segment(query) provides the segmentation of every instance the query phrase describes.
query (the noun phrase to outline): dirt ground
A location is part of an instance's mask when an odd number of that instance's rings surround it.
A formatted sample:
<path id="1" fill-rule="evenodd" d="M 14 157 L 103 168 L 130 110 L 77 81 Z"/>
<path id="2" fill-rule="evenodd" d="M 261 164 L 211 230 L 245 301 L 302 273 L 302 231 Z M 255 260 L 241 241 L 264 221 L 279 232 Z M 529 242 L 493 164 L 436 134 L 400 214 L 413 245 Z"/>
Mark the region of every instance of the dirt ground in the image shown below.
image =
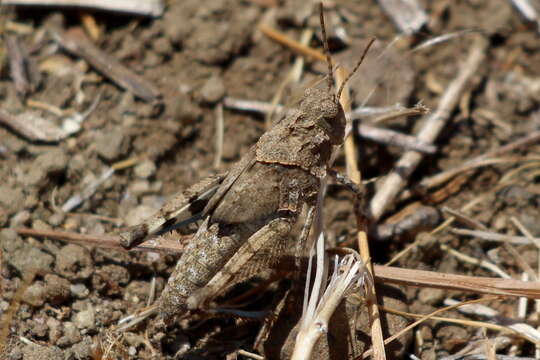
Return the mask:
<path id="1" fill-rule="evenodd" d="M 36 127 L 46 132 L 47 125 L 59 129 L 69 115 L 85 112 L 97 100 L 97 105 L 74 133 L 54 141 L 38 141 L 4 125 L 0 127 L 0 214 L 1 272 L 0 299 L 2 359 L 80 359 L 243 358 L 238 349 L 254 352 L 253 343 L 264 320 L 225 316 L 214 318 L 198 314 L 165 327 L 153 316 L 124 331 L 116 331 L 119 320 L 142 309 L 160 295 L 179 255 L 154 252 L 130 252 L 18 234 L 17 229 L 60 230 L 95 236 L 117 234 L 123 227 L 134 225 L 157 210 L 167 197 L 207 176 L 227 170 L 265 131 L 264 115 L 224 107 L 224 140 L 220 162 L 216 162 L 217 111 L 227 98 L 271 102 L 298 55 L 259 32 L 258 23 L 265 22 L 297 40 L 307 27 L 315 31 L 309 46 L 321 49 L 318 7 L 302 0 L 280 1 L 169 1 L 163 16 L 153 19 L 101 12 L 82 12 L 62 9 L 0 8 L 2 19 L 0 91 L 1 110 L 31 124 L 30 113 L 46 119 Z M 436 143 L 437 153 L 423 157 L 408 186 L 540 129 L 540 40 L 537 27 L 526 22 L 507 0 L 422 1 L 430 20 L 416 36 L 403 36 L 375 0 L 353 2 L 335 0 L 325 12 L 333 57 L 350 68 L 359 58 L 369 37 L 378 39 L 367 60 L 350 83 L 354 106 L 412 106 L 420 102 L 434 112 L 447 85 L 454 79 L 478 35 L 488 40 L 485 60 L 464 91 Z M 418 244 L 392 265 L 400 267 L 474 276 L 499 276 L 481 266 L 458 259 L 445 246 L 477 259 L 491 261 L 513 278 L 522 279 L 522 261 L 537 270 L 539 253 L 533 245 L 515 245 L 522 259 L 513 257 L 500 243 L 452 233 L 448 227 L 437 233 L 428 233 L 452 215 L 444 208 L 466 213 L 450 226 L 485 230 L 507 235 L 523 235 L 511 218 L 516 218 L 533 236 L 540 237 L 539 145 L 534 144 L 501 156 L 506 160 L 462 174 L 452 186 L 445 184 L 390 207 L 378 224 L 383 224 L 414 202 L 437 209 L 437 221 L 384 240 L 370 239 L 373 261 L 382 265 L 416 240 Z M 498 331 L 439 321 L 429 321 L 410 331 L 389 353 L 389 358 L 405 358 L 438 359 L 465 351 L 462 358 L 477 351 L 485 357 L 485 339 L 490 338 L 498 354 L 534 356 L 534 344 Z M 100 34 L 93 44 L 149 83 L 150 96 L 125 90 L 79 56 L 59 46 L 53 30 L 90 30 L 94 19 Z M 355 244 L 356 227 L 352 194 L 341 186 L 331 184 L 325 206 L 326 233 L 331 245 Z M 359 163 L 364 179 L 380 178 L 366 188 L 368 200 L 405 150 L 395 145 L 383 145 L 357 136 Z M 384 305 L 424 315 L 444 306 L 446 299 L 467 300 L 479 297 L 473 293 L 406 286 L 398 297 L 389 296 Z M 33 85 L 26 92 L 16 88 L 12 74 L 7 38 L 16 38 L 26 53 Z M 499 316 L 536 326 L 538 318 L 531 302 L 526 315 L 519 315 L 516 297 L 484 303 L 500 312 Z M 286 92 L 283 104 L 292 104 L 293 93 L 325 75 L 326 65 L 307 58 L 301 82 Z M 415 135 L 421 125 L 420 116 L 388 120 L 379 126 Z M 466 30 L 452 39 L 415 51 L 410 50 L 427 39 Z M 466 315 L 454 310 L 442 314 L 447 318 L 487 320 L 478 315 Z M 251 303 L 251 310 L 272 310 L 275 300 Z M 390 334 L 412 320 L 387 320 Z M 85 197 L 77 206 L 66 208 L 66 201 L 77 195 Z M 336 170 L 345 173 L 345 159 L 342 151 L 336 161 Z M 264 355 L 270 358 L 283 356 L 274 348 Z M 85 196 L 87 187 L 98 182 L 96 189 Z M 431 195 L 443 188 L 439 199 Z"/>

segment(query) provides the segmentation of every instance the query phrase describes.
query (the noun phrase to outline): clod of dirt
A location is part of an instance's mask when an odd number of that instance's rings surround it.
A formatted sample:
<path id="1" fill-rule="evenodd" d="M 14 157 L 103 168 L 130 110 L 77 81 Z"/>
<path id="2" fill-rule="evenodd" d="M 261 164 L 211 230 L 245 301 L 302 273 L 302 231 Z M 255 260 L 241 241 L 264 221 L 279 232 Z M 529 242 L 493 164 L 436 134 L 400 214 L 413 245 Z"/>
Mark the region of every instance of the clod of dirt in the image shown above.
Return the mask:
<path id="1" fill-rule="evenodd" d="M 0 233 L 0 243 L 2 250 L 4 261 L 15 268 L 20 274 L 24 274 L 30 271 L 36 271 L 40 273 L 46 273 L 51 272 L 54 260 L 53 256 L 39 249 L 20 238 L 14 230 L 10 229 L 3 229 Z"/>
<path id="2" fill-rule="evenodd" d="M 70 280 L 81 280 L 88 279 L 92 274 L 94 269 L 91 256 L 88 250 L 78 245 L 72 244 L 68 244 L 59 251 L 56 258 L 56 264 L 55 269 L 57 273 Z"/>
<path id="3" fill-rule="evenodd" d="M 59 305 L 65 302 L 70 296 L 70 282 L 65 279 L 53 274 L 47 274 L 44 279 L 45 281 L 45 297 L 47 301 L 54 305 Z"/>
<path id="4" fill-rule="evenodd" d="M 81 341 L 81 336 L 79 331 L 73 322 L 66 322 L 62 325 L 64 325 L 63 331 L 64 335 L 58 339 L 57 345 L 61 347 L 67 347 L 77 343 Z"/>
<path id="5" fill-rule="evenodd" d="M 207 80 L 203 86 L 200 91 L 200 95 L 202 99 L 203 103 L 210 104 L 214 104 L 221 100 L 226 94 L 226 89 L 223 82 L 222 77 L 214 74 Z"/>
<path id="6" fill-rule="evenodd" d="M 28 172 L 23 176 L 22 183 L 28 186 L 43 186 L 48 182 L 49 176 L 55 174 L 63 172 L 66 168 L 68 163 L 68 156 L 62 148 L 54 148 L 38 156 L 31 164 Z"/>
<path id="7" fill-rule="evenodd" d="M 10 185 L 0 185 L 0 207 L 6 210 L 6 212 L 13 213 L 19 211 L 23 208 L 24 202 L 24 196 L 22 188 Z"/>
<path id="8" fill-rule="evenodd" d="M 49 330 L 47 325 L 45 322 L 43 317 L 37 317 L 34 319 L 30 319 L 27 323 L 29 324 L 30 332 L 31 336 L 34 337 L 42 339 L 47 335 L 48 331 Z"/>
<path id="9" fill-rule="evenodd" d="M 96 326 L 95 321 L 95 310 L 93 307 L 89 306 L 86 310 L 81 311 L 75 314 L 73 321 L 76 327 L 80 329 L 84 329 L 91 330 L 95 329 Z"/>
<path id="10" fill-rule="evenodd" d="M 45 302 L 45 285 L 41 282 L 35 282 L 28 287 L 24 292 L 22 300 L 31 306 L 38 307 L 42 306 Z"/>
<path id="11" fill-rule="evenodd" d="M 124 267 L 117 265 L 112 264 L 101 267 L 92 277 L 92 285 L 93 289 L 105 294 L 110 295 L 119 295 L 124 291 L 121 287 L 128 283 L 130 278 L 129 273 Z"/>
<path id="12" fill-rule="evenodd" d="M 64 360 L 64 352 L 60 348 L 53 346 L 28 345 L 27 345 L 23 349 L 23 356 L 24 360 Z"/>
<path id="13" fill-rule="evenodd" d="M 96 139 L 95 146 L 97 154 L 102 157 L 108 161 L 112 161 L 117 159 L 126 154 L 128 150 L 130 141 L 129 136 L 125 132 L 120 129 L 112 129 L 112 130 L 104 132 L 104 134 L 100 136 Z"/>
<path id="14" fill-rule="evenodd" d="M 79 343 L 74 345 L 70 350 L 70 351 L 75 359 L 93 359 L 96 358 L 92 356 L 93 352 L 93 345 L 90 339 L 89 338 L 85 338 L 84 340 Z"/>
<path id="15" fill-rule="evenodd" d="M 252 6 L 245 6 L 244 4 L 229 0 L 219 0 L 205 3 L 205 6 L 200 6 L 200 0 L 189 0 L 176 3 L 173 2 L 168 10 L 164 15 L 165 34 L 176 44 L 182 43 L 187 53 L 200 62 L 215 65 L 226 62 L 243 47 L 248 43 L 258 17 L 260 10 Z"/>

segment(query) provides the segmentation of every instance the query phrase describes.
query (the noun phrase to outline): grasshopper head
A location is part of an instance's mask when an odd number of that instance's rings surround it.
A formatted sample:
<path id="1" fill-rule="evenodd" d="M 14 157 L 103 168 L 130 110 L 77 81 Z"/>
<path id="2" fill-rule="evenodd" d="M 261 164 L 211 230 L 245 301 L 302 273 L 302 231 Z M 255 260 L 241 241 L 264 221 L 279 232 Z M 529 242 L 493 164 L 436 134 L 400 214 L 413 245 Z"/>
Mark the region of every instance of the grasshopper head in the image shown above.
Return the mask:
<path id="1" fill-rule="evenodd" d="M 305 92 L 300 108 L 307 115 L 306 119 L 310 119 L 313 123 L 324 131 L 329 137 L 333 145 L 338 145 L 343 143 L 345 132 L 345 118 L 343 110 L 341 106 L 332 93 L 315 88 L 308 88 Z"/>

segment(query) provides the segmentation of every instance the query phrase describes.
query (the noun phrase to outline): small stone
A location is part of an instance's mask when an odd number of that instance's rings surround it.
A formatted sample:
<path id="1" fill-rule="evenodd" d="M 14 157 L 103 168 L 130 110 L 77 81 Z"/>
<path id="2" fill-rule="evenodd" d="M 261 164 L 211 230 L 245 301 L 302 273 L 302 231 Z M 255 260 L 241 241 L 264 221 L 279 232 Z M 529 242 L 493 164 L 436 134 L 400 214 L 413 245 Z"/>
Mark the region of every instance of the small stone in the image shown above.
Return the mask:
<path id="1" fill-rule="evenodd" d="M 135 356 L 137 353 L 137 351 L 135 347 L 131 346 L 130 346 L 128 350 L 129 355 L 131 356 Z"/>
<path id="2" fill-rule="evenodd" d="M 70 298 L 70 282 L 65 279 L 53 274 L 47 274 L 44 279 L 45 281 L 45 296 L 48 302 L 54 305 L 59 305 L 63 303 Z"/>
<path id="3" fill-rule="evenodd" d="M 57 212 L 53 214 L 48 218 L 48 224 L 49 224 L 54 227 L 56 227 L 60 226 L 63 222 L 65 218 L 65 214 L 61 212 Z"/>
<path id="4" fill-rule="evenodd" d="M 129 139 L 124 132 L 119 129 L 113 129 L 112 131 L 107 131 L 101 136 L 96 139 L 95 145 L 98 155 L 109 161 L 113 161 L 126 153 L 128 149 L 129 145 Z"/>
<path id="5" fill-rule="evenodd" d="M 92 274 L 94 269 L 91 256 L 88 250 L 81 246 L 73 244 L 68 244 L 59 251 L 56 257 L 56 266 L 55 268 L 58 273 L 68 279 L 73 280 L 83 280 L 89 278 Z"/>
<path id="6" fill-rule="evenodd" d="M 35 282 L 28 287 L 24 292 L 22 300 L 32 306 L 37 307 L 42 306 L 45 302 L 45 288 L 42 282 Z"/>
<path id="7" fill-rule="evenodd" d="M 203 102 L 210 104 L 214 104 L 221 100 L 226 94 L 226 89 L 220 76 L 216 75 L 212 75 L 205 83 L 201 89 L 200 92 Z"/>
<path id="8" fill-rule="evenodd" d="M 18 213 L 11 219 L 10 223 L 10 227 L 14 228 L 16 227 L 25 225 L 29 220 L 31 216 L 30 212 L 26 210 L 23 210 Z"/>
<path id="9" fill-rule="evenodd" d="M 77 328 L 82 329 L 86 329 L 91 330 L 95 328 L 95 310 L 91 307 L 88 308 L 88 309 L 78 312 L 75 316 L 73 321 Z"/>
<path id="10" fill-rule="evenodd" d="M 422 302 L 426 304 L 433 305 L 439 304 L 444 298 L 445 296 L 445 291 L 440 289 L 426 288 L 421 288 L 418 294 L 418 299 Z"/>
<path id="11" fill-rule="evenodd" d="M 155 174 L 156 168 L 156 167 L 155 163 L 149 160 L 145 160 L 137 165 L 134 170 L 135 175 L 140 178 L 142 179 L 146 179 Z"/>
<path id="12" fill-rule="evenodd" d="M 160 54 L 163 55 L 170 54 L 173 50 L 172 46 L 168 38 L 166 37 L 160 37 L 153 41 L 152 45 L 155 51 Z"/>
<path id="13" fill-rule="evenodd" d="M 148 181 L 146 180 L 140 180 L 136 181 L 133 181 L 129 186 L 129 192 L 135 195 L 139 195 L 143 194 L 148 193 L 150 189 L 150 185 Z"/>
<path id="14" fill-rule="evenodd" d="M 79 283 L 77 284 L 72 284 L 70 287 L 71 294 L 75 297 L 79 299 L 83 299 L 87 297 L 90 294 L 89 289 L 83 284 Z"/>
<path id="15" fill-rule="evenodd" d="M 50 177 L 47 175 L 63 172 L 66 168 L 69 160 L 66 154 L 62 148 L 55 148 L 38 156 L 32 163 L 32 165 L 27 173 L 22 180 L 25 185 L 32 186 L 37 185 L 41 186 L 45 185 Z"/>

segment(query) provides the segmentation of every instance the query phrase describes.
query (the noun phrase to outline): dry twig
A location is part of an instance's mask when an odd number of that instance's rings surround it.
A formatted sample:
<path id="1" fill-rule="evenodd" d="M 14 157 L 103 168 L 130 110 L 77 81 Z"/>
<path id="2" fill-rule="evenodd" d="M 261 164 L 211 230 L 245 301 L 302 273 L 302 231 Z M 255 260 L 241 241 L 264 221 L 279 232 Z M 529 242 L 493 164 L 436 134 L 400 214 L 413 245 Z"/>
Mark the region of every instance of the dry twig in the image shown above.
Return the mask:
<path id="1" fill-rule="evenodd" d="M 65 7 L 88 8 L 115 12 L 136 14 L 138 15 L 158 17 L 163 14 L 165 3 L 163 0 L 116 0 L 112 1 L 108 0 L 3 0 L 2 5 L 22 5 L 26 6 L 61 7 Z"/>
<path id="2" fill-rule="evenodd" d="M 146 101 L 152 101 L 158 97 L 159 91 L 150 83 L 130 70 L 115 59 L 107 54 L 97 47 L 89 40 L 81 29 L 74 29 L 64 33 L 59 30 L 53 30 L 53 36 L 63 49 L 71 53 L 84 59 L 98 71 L 110 79 L 119 86 L 131 92 L 136 96 Z"/>
<path id="3" fill-rule="evenodd" d="M 428 115 L 423 127 L 418 135 L 419 140 L 424 142 L 431 143 L 436 139 L 445 125 L 458 101 L 460 95 L 466 87 L 471 77 L 475 75 L 485 56 L 485 52 L 488 45 L 486 39 L 479 37 L 473 44 L 469 56 L 456 77 L 448 87 L 441 99 L 438 108 L 432 114 Z M 375 219 L 380 218 L 388 207 L 393 203 L 398 193 L 406 184 L 408 179 L 420 162 L 422 158 L 422 154 L 414 151 L 407 151 L 397 163 L 394 171 L 387 176 L 383 184 L 370 203 L 370 215 Z"/>

